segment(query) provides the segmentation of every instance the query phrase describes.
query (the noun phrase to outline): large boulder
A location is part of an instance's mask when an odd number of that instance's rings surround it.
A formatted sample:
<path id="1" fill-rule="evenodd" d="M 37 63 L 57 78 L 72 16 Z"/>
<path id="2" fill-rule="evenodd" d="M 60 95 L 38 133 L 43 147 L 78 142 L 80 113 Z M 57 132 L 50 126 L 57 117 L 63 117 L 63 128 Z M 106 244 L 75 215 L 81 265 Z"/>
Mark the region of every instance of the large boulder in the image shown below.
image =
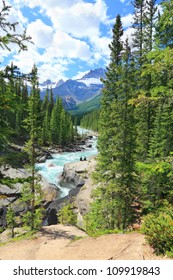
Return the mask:
<path id="1" fill-rule="evenodd" d="M 84 228 L 84 224 L 83 217 L 89 210 L 90 204 L 92 200 L 91 196 L 92 190 L 97 187 L 93 182 L 91 175 L 95 168 L 96 164 L 95 157 L 93 156 L 85 161 L 74 163 L 69 163 L 64 165 L 64 169 L 60 179 L 60 185 L 65 187 L 70 184 L 72 189 L 69 191 L 68 195 L 62 198 L 54 200 L 48 207 L 47 216 L 47 223 L 48 225 L 57 223 L 57 214 L 60 209 L 65 205 L 73 202 L 74 210 L 78 217 L 78 221 L 77 225 L 82 228 Z"/>

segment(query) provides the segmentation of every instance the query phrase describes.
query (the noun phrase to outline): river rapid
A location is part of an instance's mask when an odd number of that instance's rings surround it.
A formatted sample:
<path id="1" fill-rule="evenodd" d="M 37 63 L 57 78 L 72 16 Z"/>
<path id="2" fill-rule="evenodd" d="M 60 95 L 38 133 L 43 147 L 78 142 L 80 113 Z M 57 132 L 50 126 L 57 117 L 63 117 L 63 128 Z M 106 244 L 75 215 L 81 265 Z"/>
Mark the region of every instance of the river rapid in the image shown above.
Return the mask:
<path id="1" fill-rule="evenodd" d="M 72 187 L 70 185 L 65 187 L 61 187 L 59 183 L 59 178 L 63 171 L 63 168 L 66 163 L 78 162 L 80 159 L 80 157 L 84 158 L 84 157 L 88 158 L 89 156 L 96 155 L 98 151 L 97 150 L 97 137 L 93 136 L 93 138 L 92 139 L 87 141 L 87 145 L 85 146 L 81 146 L 85 149 L 79 152 L 65 152 L 51 155 L 54 158 L 46 160 L 46 162 L 36 164 L 36 169 L 40 171 L 37 172 L 43 177 L 44 177 L 47 182 L 56 186 L 60 191 L 60 198 L 65 197 L 69 192 Z M 89 136 L 89 130 L 78 127 L 78 133 L 81 134 L 88 134 Z M 93 145 L 92 146 L 91 148 L 86 147 L 89 145 Z"/>

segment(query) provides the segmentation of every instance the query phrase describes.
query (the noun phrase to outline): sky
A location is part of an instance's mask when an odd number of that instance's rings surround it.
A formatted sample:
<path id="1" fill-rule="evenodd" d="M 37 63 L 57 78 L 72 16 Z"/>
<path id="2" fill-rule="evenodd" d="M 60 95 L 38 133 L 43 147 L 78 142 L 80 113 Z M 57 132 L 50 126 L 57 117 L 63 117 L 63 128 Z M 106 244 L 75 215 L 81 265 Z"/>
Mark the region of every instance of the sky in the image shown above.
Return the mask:
<path id="1" fill-rule="evenodd" d="M 13 45 L 10 46 L 11 52 L 0 49 L 0 69 L 6 65 L 12 63 L 18 66 L 23 73 L 29 73 L 35 63 L 38 68 L 39 81 L 42 82 L 48 79 L 55 82 L 61 79 L 65 80 L 70 79 L 75 79 L 79 78 L 92 69 L 101 68 L 105 68 L 109 63 L 110 51 L 108 46 L 112 38 L 112 29 L 117 13 L 121 15 L 124 31 L 123 38 L 130 37 L 132 31 L 131 24 L 133 20 L 133 7 L 130 0 L 12 0 L 5 0 L 6 4 L 10 4 L 12 7 L 11 12 L 8 18 L 10 22 L 19 22 L 16 30 L 19 34 L 26 28 L 27 34 L 31 36 L 34 44 L 27 44 L 28 51 L 18 53 L 17 47 Z M 0 9 L 2 6 L 2 0 L 0 0 Z"/>

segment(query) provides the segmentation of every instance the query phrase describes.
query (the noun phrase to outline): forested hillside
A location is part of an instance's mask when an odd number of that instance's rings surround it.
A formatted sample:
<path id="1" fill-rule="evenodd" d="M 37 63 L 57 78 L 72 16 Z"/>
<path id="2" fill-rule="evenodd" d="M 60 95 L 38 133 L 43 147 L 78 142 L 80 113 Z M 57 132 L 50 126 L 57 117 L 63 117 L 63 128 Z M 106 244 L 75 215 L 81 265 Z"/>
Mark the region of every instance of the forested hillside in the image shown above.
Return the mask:
<path id="1" fill-rule="evenodd" d="M 38 129 L 37 137 L 37 141 L 39 145 L 60 144 L 64 145 L 68 143 L 73 140 L 73 124 L 70 115 L 66 113 L 63 108 L 61 99 L 57 98 L 55 103 L 51 90 L 47 90 L 43 101 L 41 101 L 39 93 L 38 83 L 35 88 L 31 88 L 31 92 L 29 95 L 27 87 L 27 82 L 25 78 L 19 77 L 16 76 L 16 70 L 13 64 L 10 69 L 8 67 L 8 75 L 2 71 L 0 74 L 1 83 L 0 84 L 0 93 L 2 102 L 1 105 L 1 113 L 0 144 L 2 149 L 6 147 L 7 143 L 10 141 L 16 141 L 20 140 L 24 142 L 27 138 L 28 134 L 25 123 L 28 122 L 29 112 L 28 112 L 30 103 L 33 95 L 33 90 L 37 91 L 37 98 L 35 101 L 33 110 L 37 111 L 37 121 L 36 125 Z"/>
<path id="2" fill-rule="evenodd" d="M 74 132 L 73 123 L 71 117 L 64 109 L 62 105 L 62 100 L 59 98 L 54 102 L 52 91 L 47 90 L 43 101 L 41 101 L 39 87 L 38 70 L 35 64 L 29 74 L 20 73 L 20 69 L 12 64 L 0 72 L 0 160 L 0 164 L 4 166 L 10 165 L 11 166 L 22 167 L 27 163 L 26 167 L 30 173 L 30 177 L 21 180 L 17 178 L 15 179 L 5 176 L 0 171 L 0 185 L 13 189 L 13 184 L 18 183 L 23 183 L 22 189 L 19 195 L 20 201 L 24 207 L 25 211 L 21 215 L 19 223 L 29 227 L 32 230 L 39 229 L 42 225 L 43 214 L 44 210 L 42 206 L 43 198 L 43 193 L 37 177 L 35 168 L 36 158 L 36 150 L 41 150 L 44 146 L 53 145 L 59 145 L 63 146 L 73 142 L 74 136 Z M 8 17 L 11 7 L 4 2 L 0 14 L 0 27 L 3 32 L 4 36 L 0 36 L 0 48 L 10 50 L 9 45 L 12 43 L 16 45 L 20 51 L 27 50 L 26 42 L 31 42 L 31 38 L 26 36 L 26 32 L 19 36 L 16 31 L 17 22 L 13 23 L 8 22 Z M 14 207 L 9 200 L 5 223 L 12 231 L 12 237 L 14 234 L 14 228 L 16 225 L 16 220 Z M 7 199 L 9 194 L 0 191 L 0 199 Z M 28 83 L 31 89 L 28 94 Z M 0 231 L 5 230 L 1 227 Z M 1 208 L 1 216 L 3 211 Z"/>
<path id="3" fill-rule="evenodd" d="M 95 190 L 93 203 L 90 212 L 87 217 L 87 223 L 88 231 L 92 233 L 126 229 L 134 223 L 140 224 L 143 219 L 142 231 L 149 236 L 149 241 L 155 248 L 157 253 L 173 253 L 173 187 L 172 183 L 173 167 L 173 67 L 173 20 L 172 16 L 173 0 L 162 2 L 163 13 L 159 13 L 155 5 L 155 0 L 146 1 L 140 0 L 133 0 L 134 14 L 133 27 L 135 31 L 132 38 L 132 47 L 130 47 L 128 38 L 124 43 L 122 37 L 124 32 L 120 15 L 117 15 L 113 30 L 113 38 L 109 47 L 111 51 L 110 62 L 106 74 L 101 105 L 98 146 L 99 151 L 97 169 L 95 173 L 96 180 L 100 183 L 100 187 Z M 88 126 L 87 115 L 82 121 L 83 125 Z M 96 119 L 91 121 L 95 123 Z"/>
<path id="4" fill-rule="evenodd" d="M 80 121 L 80 123 L 81 127 L 82 127 L 95 131 L 99 131 L 99 127 L 100 113 L 100 109 L 96 109 L 98 110 L 95 110 L 91 112 L 84 115 Z"/>

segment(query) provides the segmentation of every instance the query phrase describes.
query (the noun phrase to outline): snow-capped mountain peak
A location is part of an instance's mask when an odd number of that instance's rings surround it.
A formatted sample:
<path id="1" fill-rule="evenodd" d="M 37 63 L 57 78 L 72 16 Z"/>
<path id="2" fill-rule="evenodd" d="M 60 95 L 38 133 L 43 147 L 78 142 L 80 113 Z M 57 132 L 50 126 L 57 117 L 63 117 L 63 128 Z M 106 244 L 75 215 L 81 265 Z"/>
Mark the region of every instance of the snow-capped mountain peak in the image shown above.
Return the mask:
<path id="1" fill-rule="evenodd" d="M 78 104 L 92 98 L 96 95 L 100 93 L 102 88 L 103 88 L 103 84 L 100 79 L 101 78 L 105 78 L 105 70 L 101 68 L 93 70 L 91 70 L 80 79 L 74 80 L 70 79 L 64 82 L 63 79 L 56 83 L 54 83 L 49 80 L 46 81 L 40 85 L 41 93 L 41 97 L 43 100 L 47 87 L 50 88 L 51 86 L 53 93 L 55 100 L 57 96 L 60 96 L 63 100 L 64 106 L 68 108 L 73 107 L 77 104 Z"/>

